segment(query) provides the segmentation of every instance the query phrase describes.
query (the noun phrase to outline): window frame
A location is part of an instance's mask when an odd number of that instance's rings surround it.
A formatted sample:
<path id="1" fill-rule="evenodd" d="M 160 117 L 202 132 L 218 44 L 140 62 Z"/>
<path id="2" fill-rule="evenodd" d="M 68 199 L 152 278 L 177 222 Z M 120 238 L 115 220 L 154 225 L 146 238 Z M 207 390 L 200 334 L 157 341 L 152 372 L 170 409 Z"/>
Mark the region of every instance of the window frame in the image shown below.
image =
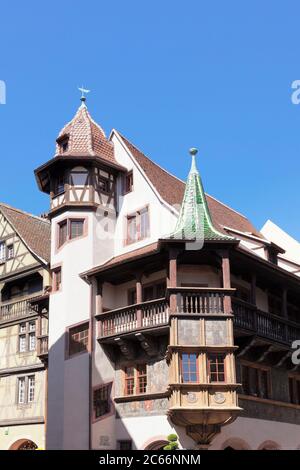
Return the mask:
<path id="1" fill-rule="evenodd" d="M 292 404 L 300 406 L 300 375 L 290 374 L 288 375 L 289 395 L 289 402 Z"/>
<path id="2" fill-rule="evenodd" d="M 35 403 L 36 401 L 36 374 L 30 374 L 28 375 L 23 375 L 17 376 L 16 397 L 16 402 L 17 406 L 21 407 L 31 405 Z M 22 389 L 23 397 L 23 401 L 20 401 L 20 391 L 21 393 L 20 384 L 23 383 L 23 391 Z M 33 379 L 33 385 L 29 382 Z M 31 397 L 31 393 L 33 389 L 32 399 Z"/>
<path id="3" fill-rule="evenodd" d="M 37 329 L 36 320 L 28 320 L 23 322 L 19 323 L 18 342 L 18 353 L 20 354 L 29 353 L 33 353 L 36 351 L 37 347 Z M 24 344 L 26 349 L 22 350 L 21 349 L 21 338 L 25 338 Z M 34 345 L 35 345 L 34 349 L 31 349 L 31 339 L 34 335 L 35 340 Z M 33 325 L 34 323 L 34 328 L 30 328 L 30 325 Z M 25 325 L 25 326 L 24 330 L 22 327 Z"/>
<path id="4" fill-rule="evenodd" d="M 7 256 L 6 249 L 6 242 L 4 241 L 0 241 L 0 265 L 5 263 L 6 261 L 6 254 Z"/>
<path id="5" fill-rule="evenodd" d="M 268 400 L 272 399 L 272 391 L 271 372 L 271 368 L 267 366 L 259 365 L 246 361 L 241 361 L 240 366 L 241 364 L 241 375 L 242 395 Z M 262 373 L 266 373 L 267 381 L 267 396 L 262 396 L 262 391 L 261 387 L 262 379 Z M 255 380 L 256 380 L 255 388 L 257 393 L 253 393 L 252 390 L 253 383 L 251 381 L 250 370 L 256 370 L 256 376 Z M 244 380 L 244 375 L 246 368 L 248 376 L 247 378 L 248 386 L 248 390 L 245 389 Z"/>
<path id="6" fill-rule="evenodd" d="M 9 243 L 6 247 L 6 260 L 8 261 L 14 259 L 15 256 L 14 251 L 14 243 Z M 12 254 L 10 254 L 10 250 L 12 250 Z"/>
<path id="7" fill-rule="evenodd" d="M 97 385 L 93 387 L 92 392 L 92 422 L 94 423 L 99 421 L 108 417 L 114 413 L 114 404 L 112 398 L 112 394 L 113 382 L 108 382 L 106 383 Z M 103 389 L 107 389 L 107 398 L 109 409 L 107 412 L 97 417 L 96 414 L 95 400 L 95 396 L 94 396 L 97 391 L 98 391 Z"/>
<path id="8" fill-rule="evenodd" d="M 223 352 L 213 351 L 215 352 L 211 352 L 207 353 L 206 361 L 207 367 L 207 379 L 208 383 L 215 384 L 223 384 L 227 382 L 227 373 L 226 368 L 227 354 Z M 222 356 L 224 360 L 220 363 L 219 362 L 218 358 L 217 361 L 213 363 L 216 365 L 216 371 L 211 372 L 211 364 L 212 366 L 211 357 L 213 356 L 217 356 L 215 357 Z M 217 380 L 212 380 L 211 377 L 212 373 L 217 375 Z M 219 369 L 221 363 L 223 366 L 223 372 L 220 372 Z M 224 380 L 220 380 L 218 379 L 221 374 L 224 376 Z"/>
<path id="9" fill-rule="evenodd" d="M 88 169 L 84 167 L 74 167 L 74 168 L 70 170 L 69 177 L 69 185 L 75 188 L 83 188 L 89 186 L 90 180 L 89 182 L 90 177 L 90 173 Z M 73 174 L 75 178 L 78 175 L 84 175 L 85 177 L 85 183 L 83 184 L 75 184 L 74 180 L 73 179 Z"/>
<path id="10" fill-rule="evenodd" d="M 125 234 L 126 232 L 125 241 L 125 246 L 133 244 L 146 239 L 150 237 L 151 232 L 150 225 L 150 211 L 149 204 L 141 208 L 134 211 L 134 212 L 130 213 L 125 216 L 125 229 L 126 227 Z M 141 231 L 142 219 L 142 214 L 147 212 L 147 229 L 146 233 L 143 237 Z M 134 220 L 135 226 L 134 238 L 129 237 L 130 231 L 130 220 Z"/>
<path id="11" fill-rule="evenodd" d="M 88 221 L 87 217 L 82 216 L 84 217 L 69 217 L 61 220 L 57 222 L 57 226 L 56 247 L 57 251 L 58 251 L 63 248 L 66 244 L 83 238 L 83 237 L 87 236 L 88 232 Z M 80 222 L 78 221 L 82 222 L 82 234 L 75 237 L 71 237 L 71 226 L 72 222 Z M 61 240 L 61 236 L 60 234 L 61 226 L 66 226 L 66 237 L 62 244 Z"/>
<path id="12" fill-rule="evenodd" d="M 186 352 L 182 351 L 180 354 L 180 383 L 185 384 L 198 384 L 199 382 L 199 353 L 191 351 L 190 352 Z M 183 355 L 190 356 L 192 355 L 195 356 L 195 362 L 196 370 L 195 372 L 191 371 L 189 366 L 188 372 L 189 378 L 192 373 L 196 375 L 195 380 L 184 380 L 184 374 L 185 374 L 183 366 L 185 362 L 183 360 Z M 186 363 L 189 365 L 191 364 L 190 360 Z"/>
<path id="13" fill-rule="evenodd" d="M 148 388 L 149 384 L 148 379 L 148 364 L 145 362 L 141 363 L 129 364 L 123 367 L 123 396 L 128 397 L 135 396 L 139 396 L 148 394 Z M 146 392 L 140 392 L 140 380 L 145 380 L 145 386 Z M 128 393 L 128 383 L 132 381 L 132 393 Z M 139 376 L 139 368 L 145 367 L 145 373 Z M 132 369 L 134 375 L 128 376 L 127 369 Z"/>
<path id="14" fill-rule="evenodd" d="M 89 320 L 85 320 L 87 321 L 80 322 L 80 323 L 69 326 L 66 330 L 66 348 L 65 359 L 70 359 L 74 357 L 76 357 L 82 354 L 85 354 L 90 352 L 90 324 Z M 86 348 L 76 352 L 71 352 L 71 340 L 72 330 L 75 330 L 86 327 L 87 327 L 80 332 L 80 331 L 72 334 L 76 334 L 84 332 L 82 331 L 87 331 L 87 343 Z"/>
<path id="15" fill-rule="evenodd" d="M 134 185 L 133 178 L 133 170 L 129 170 L 124 176 L 123 185 L 123 195 L 130 194 L 128 193 L 133 192 L 133 183 Z M 129 186 L 127 183 L 129 179 L 130 183 Z"/>
<path id="16" fill-rule="evenodd" d="M 52 269 L 52 292 L 60 292 L 62 289 L 62 266 L 60 265 L 53 268 Z M 60 279 L 59 283 L 58 280 L 58 279 Z"/>

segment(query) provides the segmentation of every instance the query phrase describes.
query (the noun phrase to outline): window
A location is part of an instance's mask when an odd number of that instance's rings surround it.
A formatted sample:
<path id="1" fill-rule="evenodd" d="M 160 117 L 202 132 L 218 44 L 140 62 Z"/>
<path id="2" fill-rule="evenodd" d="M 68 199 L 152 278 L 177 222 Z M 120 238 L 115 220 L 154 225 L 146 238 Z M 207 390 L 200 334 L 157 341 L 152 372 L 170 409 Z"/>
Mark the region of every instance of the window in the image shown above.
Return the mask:
<path id="1" fill-rule="evenodd" d="M 88 171 L 84 168 L 79 167 L 74 169 L 73 169 L 71 173 L 70 174 L 70 184 L 74 186 L 84 186 L 88 184 Z"/>
<path id="2" fill-rule="evenodd" d="M 84 235 L 85 233 L 85 219 L 68 219 L 58 223 L 58 246 L 59 248 L 65 244 L 69 240 L 73 240 Z"/>
<path id="3" fill-rule="evenodd" d="M 67 230 L 68 226 L 67 221 L 62 221 L 64 222 L 59 223 L 59 247 L 61 247 L 67 240 Z"/>
<path id="4" fill-rule="evenodd" d="M 194 383 L 198 381 L 198 358 L 197 354 L 193 353 L 189 354 L 190 353 L 183 353 L 181 356 L 181 379 L 183 383 Z"/>
<path id="5" fill-rule="evenodd" d="M 98 419 L 107 414 L 110 413 L 112 404 L 111 403 L 111 397 L 110 399 L 111 391 L 111 385 L 113 384 L 109 384 L 105 385 L 102 385 L 93 390 L 93 411 L 94 419 Z"/>
<path id="6" fill-rule="evenodd" d="M 290 401 L 291 403 L 300 405 L 300 376 L 290 376 L 289 379 L 289 389 Z"/>
<path id="7" fill-rule="evenodd" d="M 0 242 L 0 263 L 4 263 L 6 260 L 6 246 L 4 242 Z"/>
<path id="8" fill-rule="evenodd" d="M 80 219 L 76 220 L 71 220 L 70 223 L 70 239 L 73 239 L 79 237 L 83 235 L 84 224 L 84 220 Z"/>
<path id="9" fill-rule="evenodd" d="M 147 389 L 147 373 L 146 366 L 145 364 L 143 365 L 138 365 L 137 368 L 137 389 L 138 393 L 146 393 Z"/>
<path id="10" fill-rule="evenodd" d="M 134 395 L 135 389 L 135 371 L 134 367 L 126 367 L 125 372 L 125 395 Z"/>
<path id="11" fill-rule="evenodd" d="M 56 140 L 59 146 L 60 152 L 60 153 L 64 153 L 68 151 L 69 145 L 69 136 L 65 134 L 61 136 Z"/>
<path id="12" fill-rule="evenodd" d="M 209 354 L 208 357 L 208 372 L 209 382 L 224 382 L 225 380 L 225 355 L 223 354 L 215 353 L 213 354 Z"/>
<path id="13" fill-rule="evenodd" d="M 69 329 L 69 347 L 68 349 L 69 357 L 82 352 L 87 352 L 88 350 L 89 334 L 89 323 L 85 323 L 83 324 Z"/>
<path id="14" fill-rule="evenodd" d="M 242 393 L 253 396 L 268 399 L 266 398 L 270 398 L 270 373 L 269 369 L 259 367 L 246 364 L 242 364 Z"/>
<path id="15" fill-rule="evenodd" d="M 131 171 L 127 173 L 124 178 L 124 194 L 126 194 L 132 191 L 133 189 L 133 172 Z"/>
<path id="16" fill-rule="evenodd" d="M 140 365 L 126 367 L 124 370 L 125 378 L 125 395 L 131 395 L 142 394 L 147 392 L 147 368 L 146 364 L 138 364 Z"/>
<path id="17" fill-rule="evenodd" d="M 21 405 L 28 403 L 33 403 L 35 398 L 35 378 L 34 374 L 33 375 L 20 377 L 17 380 L 17 403 Z"/>
<path id="18" fill-rule="evenodd" d="M 143 287 L 143 301 L 147 301 L 161 298 L 165 296 L 166 288 L 166 282 L 164 281 L 161 281 L 154 283 Z"/>
<path id="19" fill-rule="evenodd" d="M 268 300 L 269 312 L 276 315 L 282 315 L 282 299 L 278 294 L 274 292 L 270 292 L 268 296 Z"/>
<path id="20" fill-rule="evenodd" d="M 28 403 L 30 403 L 34 401 L 35 391 L 35 376 L 33 375 L 28 377 Z"/>
<path id="21" fill-rule="evenodd" d="M 64 173 L 57 176 L 54 181 L 54 188 L 53 186 L 54 195 L 58 195 L 64 192 L 65 188 L 65 177 Z"/>
<path id="22" fill-rule="evenodd" d="M 108 194 L 111 192 L 111 183 L 109 179 L 102 176 L 99 176 L 98 179 L 98 189 L 102 192 Z"/>
<path id="23" fill-rule="evenodd" d="M 31 352 L 36 350 L 36 322 L 34 321 L 28 321 L 30 322 L 25 322 L 20 324 L 19 327 L 19 352 L 22 353 L 29 351 Z"/>
<path id="24" fill-rule="evenodd" d="M 148 207 L 142 209 L 131 215 L 127 216 L 127 244 L 147 238 L 150 234 L 149 211 Z"/>
<path id="25" fill-rule="evenodd" d="M 56 292 L 60 290 L 61 289 L 62 277 L 61 278 L 62 272 L 61 267 L 60 267 L 53 269 L 53 291 Z"/>
<path id="26" fill-rule="evenodd" d="M 25 402 L 25 392 L 26 378 L 24 377 L 20 377 L 22 378 L 18 378 L 18 404 L 24 404 Z"/>
<path id="27" fill-rule="evenodd" d="M 19 352 L 26 352 L 27 349 L 26 344 L 26 335 L 20 335 L 19 338 Z"/>
<path id="28" fill-rule="evenodd" d="M 7 246 L 7 259 L 9 260 L 13 258 L 14 258 L 14 246 L 15 245 L 11 244 Z"/>
<path id="29" fill-rule="evenodd" d="M 117 443 L 117 450 L 124 450 L 124 451 L 128 450 L 132 450 L 132 441 L 130 440 L 118 440 Z"/>

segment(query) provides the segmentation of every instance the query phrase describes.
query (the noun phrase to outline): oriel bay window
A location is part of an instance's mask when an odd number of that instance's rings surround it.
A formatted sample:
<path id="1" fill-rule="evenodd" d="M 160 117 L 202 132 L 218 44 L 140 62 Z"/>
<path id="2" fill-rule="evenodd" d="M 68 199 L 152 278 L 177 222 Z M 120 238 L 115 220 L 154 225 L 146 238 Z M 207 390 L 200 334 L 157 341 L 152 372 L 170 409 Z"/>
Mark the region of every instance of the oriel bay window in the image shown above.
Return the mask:
<path id="1" fill-rule="evenodd" d="M 127 216 L 127 239 L 125 243 L 130 244 L 143 239 L 147 238 L 150 234 L 149 211 L 148 206 L 139 210 L 134 213 Z"/>
<path id="2" fill-rule="evenodd" d="M 134 395 L 143 394 L 147 392 L 147 368 L 146 364 L 140 364 L 133 366 L 125 367 L 124 371 L 125 383 L 124 391 L 125 395 Z"/>
<path id="3" fill-rule="evenodd" d="M 112 383 L 108 383 L 110 384 L 106 384 L 98 386 L 93 390 L 93 417 L 94 421 L 99 419 L 110 413 L 112 408 L 111 393 Z"/>

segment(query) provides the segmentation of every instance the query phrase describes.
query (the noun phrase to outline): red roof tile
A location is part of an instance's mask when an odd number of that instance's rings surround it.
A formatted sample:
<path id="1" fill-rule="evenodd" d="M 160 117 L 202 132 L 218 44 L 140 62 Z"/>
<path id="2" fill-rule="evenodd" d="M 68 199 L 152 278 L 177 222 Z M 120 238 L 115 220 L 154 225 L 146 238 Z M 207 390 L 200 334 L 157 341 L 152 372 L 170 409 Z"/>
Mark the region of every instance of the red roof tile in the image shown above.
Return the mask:
<path id="1" fill-rule="evenodd" d="M 0 203 L 0 211 L 27 246 L 31 252 L 47 263 L 50 261 L 51 241 L 51 229 L 50 222 L 47 220 L 30 214 L 2 203 Z"/>

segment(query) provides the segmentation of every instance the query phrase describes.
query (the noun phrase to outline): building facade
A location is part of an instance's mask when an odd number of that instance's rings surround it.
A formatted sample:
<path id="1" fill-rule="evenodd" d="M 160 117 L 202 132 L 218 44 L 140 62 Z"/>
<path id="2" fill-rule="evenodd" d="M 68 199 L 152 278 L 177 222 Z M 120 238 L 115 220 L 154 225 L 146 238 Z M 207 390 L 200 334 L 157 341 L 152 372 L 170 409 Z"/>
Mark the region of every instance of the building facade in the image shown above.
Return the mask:
<path id="1" fill-rule="evenodd" d="M 300 445 L 300 371 L 291 345 L 300 338 L 300 257 L 295 244 L 292 251 L 270 224 L 259 232 L 247 218 L 205 193 L 196 162 L 196 149 L 191 149 L 192 164 L 186 184 L 157 165 L 115 129 L 107 138 L 102 128 L 89 116 L 84 97 L 76 115 L 62 130 L 57 138 L 55 155 L 35 171 L 38 187 L 50 197 L 49 225 L 51 230 L 49 317 L 49 337 L 41 333 L 38 338 L 50 348 L 44 348 L 39 365 L 48 367 L 46 448 L 51 449 L 162 449 L 171 433 L 178 435 L 180 446 L 187 449 L 297 449 Z M 33 304 L 41 325 L 47 323 L 47 296 L 40 294 Z"/>
<path id="2" fill-rule="evenodd" d="M 48 221 L 31 215 L 0 203 L 0 288 L 1 292 L 0 311 L 0 449 L 24 449 L 45 448 L 46 404 L 46 374 L 41 347 L 41 336 L 43 332 L 47 342 L 47 294 L 44 295 L 50 285 L 50 274 L 49 270 L 50 254 L 50 225 Z"/>

